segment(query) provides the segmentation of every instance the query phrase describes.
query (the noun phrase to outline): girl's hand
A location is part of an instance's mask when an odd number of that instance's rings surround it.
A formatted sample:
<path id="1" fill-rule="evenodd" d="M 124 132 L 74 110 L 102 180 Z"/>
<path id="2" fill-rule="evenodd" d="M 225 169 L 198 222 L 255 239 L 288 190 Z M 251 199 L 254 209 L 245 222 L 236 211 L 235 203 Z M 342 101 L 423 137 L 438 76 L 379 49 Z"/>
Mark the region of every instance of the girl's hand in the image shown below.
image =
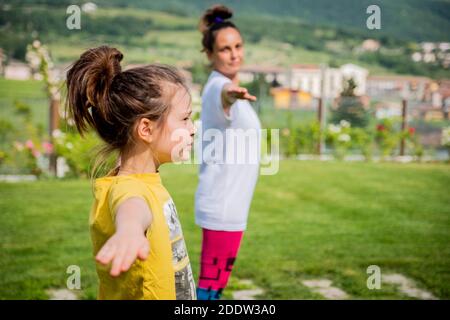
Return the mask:
<path id="1" fill-rule="evenodd" d="M 133 197 L 123 202 L 118 208 L 115 216 L 116 228 L 116 232 L 103 246 L 96 255 L 96 260 L 100 263 L 106 265 L 112 261 L 112 267 L 110 272 L 111 276 L 118 276 L 122 272 L 126 272 L 137 258 L 143 260 L 147 259 L 149 253 L 150 247 L 147 237 L 145 235 L 152 222 L 152 215 L 148 206 L 143 199 Z"/>
<path id="2" fill-rule="evenodd" d="M 122 272 L 127 271 L 137 258 L 144 260 L 147 258 L 150 250 L 148 240 L 142 232 L 141 233 L 138 227 L 135 231 L 130 229 L 128 232 L 117 232 L 108 240 L 97 254 L 96 259 L 99 263 L 106 265 L 112 261 L 112 267 L 110 272 L 111 276 L 118 276 Z"/>
<path id="3" fill-rule="evenodd" d="M 229 84 L 224 85 L 222 93 L 224 102 L 224 106 L 225 108 L 229 108 L 237 99 L 243 99 L 251 101 L 256 101 L 257 99 L 256 97 L 250 94 L 246 88 L 242 87 L 229 83 Z"/>

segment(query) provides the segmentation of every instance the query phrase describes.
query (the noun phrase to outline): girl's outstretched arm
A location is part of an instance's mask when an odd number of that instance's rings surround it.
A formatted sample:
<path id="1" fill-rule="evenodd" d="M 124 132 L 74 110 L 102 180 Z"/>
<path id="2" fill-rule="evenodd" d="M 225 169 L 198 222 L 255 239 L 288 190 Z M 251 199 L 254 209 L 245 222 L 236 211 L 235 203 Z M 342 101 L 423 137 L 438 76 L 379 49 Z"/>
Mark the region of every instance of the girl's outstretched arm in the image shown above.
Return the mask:
<path id="1" fill-rule="evenodd" d="M 137 258 L 144 260 L 148 257 L 150 247 L 145 234 L 152 222 L 152 215 L 147 203 L 141 198 L 135 197 L 126 200 L 118 207 L 115 220 L 116 226 L 116 232 L 103 246 L 96 255 L 96 260 L 100 263 L 106 265 L 112 261 L 112 265 L 110 273 L 113 276 L 118 276 L 122 272 L 126 272 Z"/>

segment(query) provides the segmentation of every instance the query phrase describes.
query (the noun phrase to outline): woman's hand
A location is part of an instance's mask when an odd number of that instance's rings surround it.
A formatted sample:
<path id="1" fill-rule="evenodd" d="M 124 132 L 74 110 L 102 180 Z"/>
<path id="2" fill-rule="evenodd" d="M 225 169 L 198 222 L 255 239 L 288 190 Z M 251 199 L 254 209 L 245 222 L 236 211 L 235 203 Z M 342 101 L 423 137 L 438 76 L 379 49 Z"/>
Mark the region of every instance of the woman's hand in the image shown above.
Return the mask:
<path id="1" fill-rule="evenodd" d="M 224 109 L 226 109 L 230 108 L 233 103 L 238 99 L 243 99 L 251 101 L 256 101 L 257 99 L 256 97 L 250 94 L 246 88 L 242 87 L 240 87 L 231 83 L 227 84 L 225 84 L 222 91 L 222 98 Z"/>
<path id="2" fill-rule="evenodd" d="M 117 276 L 128 270 L 137 258 L 143 260 L 147 259 L 150 250 L 150 246 L 147 238 L 145 234 L 152 222 L 152 214 L 146 202 L 141 198 L 133 198 L 123 201 L 118 208 L 115 216 L 116 228 L 115 234 L 110 238 L 106 242 L 96 255 L 96 260 L 100 263 L 106 265 L 112 261 L 112 266 L 110 272 L 111 276 Z"/>

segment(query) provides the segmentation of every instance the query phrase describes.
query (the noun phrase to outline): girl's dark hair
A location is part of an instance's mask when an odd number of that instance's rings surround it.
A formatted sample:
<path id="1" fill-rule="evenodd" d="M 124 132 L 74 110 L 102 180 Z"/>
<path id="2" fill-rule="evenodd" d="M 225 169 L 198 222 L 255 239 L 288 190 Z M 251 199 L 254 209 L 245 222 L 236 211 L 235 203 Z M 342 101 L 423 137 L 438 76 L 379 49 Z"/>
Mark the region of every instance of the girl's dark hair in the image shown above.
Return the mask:
<path id="1" fill-rule="evenodd" d="M 200 20 L 199 27 L 200 32 L 203 34 L 202 41 L 203 51 L 212 52 L 218 30 L 229 27 L 239 30 L 235 24 L 229 20 L 233 15 L 232 10 L 223 5 L 215 5 L 205 11 Z"/>
<path id="2" fill-rule="evenodd" d="M 147 118 L 160 124 L 169 111 L 170 103 L 174 90 L 169 90 L 170 84 L 187 89 L 183 77 L 172 67 L 166 65 L 154 64 L 127 70 L 122 72 L 120 64 L 123 56 L 119 50 L 106 46 L 102 46 L 85 51 L 76 62 L 72 65 L 67 73 L 67 92 L 66 107 L 74 121 L 77 129 L 82 136 L 91 126 L 106 143 L 105 148 L 100 152 L 105 160 L 113 150 L 121 153 L 133 143 L 133 130 L 138 119 Z"/>

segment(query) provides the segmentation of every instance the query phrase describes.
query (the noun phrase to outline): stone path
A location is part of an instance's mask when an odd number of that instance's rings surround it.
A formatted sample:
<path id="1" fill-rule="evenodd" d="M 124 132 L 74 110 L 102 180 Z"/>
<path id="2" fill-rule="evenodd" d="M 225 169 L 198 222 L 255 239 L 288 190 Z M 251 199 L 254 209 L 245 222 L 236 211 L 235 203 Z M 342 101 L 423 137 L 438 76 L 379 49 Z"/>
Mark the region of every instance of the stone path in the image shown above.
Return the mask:
<path id="1" fill-rule="evenodd" d="M 247 279 L 243 279 L 238 281 L 239 285 L 242 285 L 249 288 L 238 290 L 234 290 L 232 294 L 234 300 L 257 300 L 256 296 L 264 293 L 264 290 L 256 286 L 251 280 Z"/>
<path id="2" fill-rule="evenodd" d="M 332 281 L 327 279 L 313 279 L 307 280 L 302 281 L 302 284 L 309 288 L 314 292 L 315 292 L 330 300 L 341 300 L 348 299 L 349 295 L 341 289 L 336 287 L 332 286 Z"/>
<path id="3" fill-rule="evenodd" d="M 382 274 L 382 283 L 390 284 L 396 286 L 401 293 L 409 297 L 424 300 L 437 300 L 437 298 L 431 293 L 423 289 L 417 288 L 414 281 L 401 274 L 392 273 L 394 274 Z M 303 280 L 302 284 L 307 287 L 312 291 L 321 295 L 326 299 L 333 300 L 343 300 L 351 298 L 346 292 L 339 288 L 332 285 L 332 281 L 328 279 L 310 279 L 308 280 Z M 263 294 L 264 290 L 256 286 L 251 279 L 243 279 L 238 281 L 238 285 L 244 289 L 238 290 L 234 290 L 232 293 L 233 300 L 258 300 L 257 296 Z M 46 291 L 50 300 L 78 300 L 78 297 L 74 291 L 66 289 L 50 289 Z"/>
<path id="4" fill-rule="evenodd" d="M 410 279 L 401 274 L 387 274 L 382 276 L 382 282 L 398 286 L 398 290 L 405 295 L 414 298 L 424 300 L 437 300 L 437 298 L 431 293 L 425 290 L 417 288 L 413 280 Z"/>
<path id="5" fill-rule="evenodd" d="M 409 297 L 424 300 L 438 300 L 432 293 L 416 287 L 416 285 L 414 281 L 401 274 L 393 274 L 384 274 L 381 278 L 383 283 L 390 284 L 396 286 L 401 293 Z M 332 281 L 328 279 L 313 279 L 309 280 L 303 280 L 302 284 L 311 289 L 312 291 L 321 295 L 325 298 L 331 300 L 341 300 L 350 298 L 346 292 L 339 288 L 332 286 Z"/>
<path id="6" fill-rule="evenodd" d="M 76 294 L 72 291 L 67 289 L 50 289 L 46 291 L 49 296 L 49 300 L 78 300 L 78 298 Z"/>

